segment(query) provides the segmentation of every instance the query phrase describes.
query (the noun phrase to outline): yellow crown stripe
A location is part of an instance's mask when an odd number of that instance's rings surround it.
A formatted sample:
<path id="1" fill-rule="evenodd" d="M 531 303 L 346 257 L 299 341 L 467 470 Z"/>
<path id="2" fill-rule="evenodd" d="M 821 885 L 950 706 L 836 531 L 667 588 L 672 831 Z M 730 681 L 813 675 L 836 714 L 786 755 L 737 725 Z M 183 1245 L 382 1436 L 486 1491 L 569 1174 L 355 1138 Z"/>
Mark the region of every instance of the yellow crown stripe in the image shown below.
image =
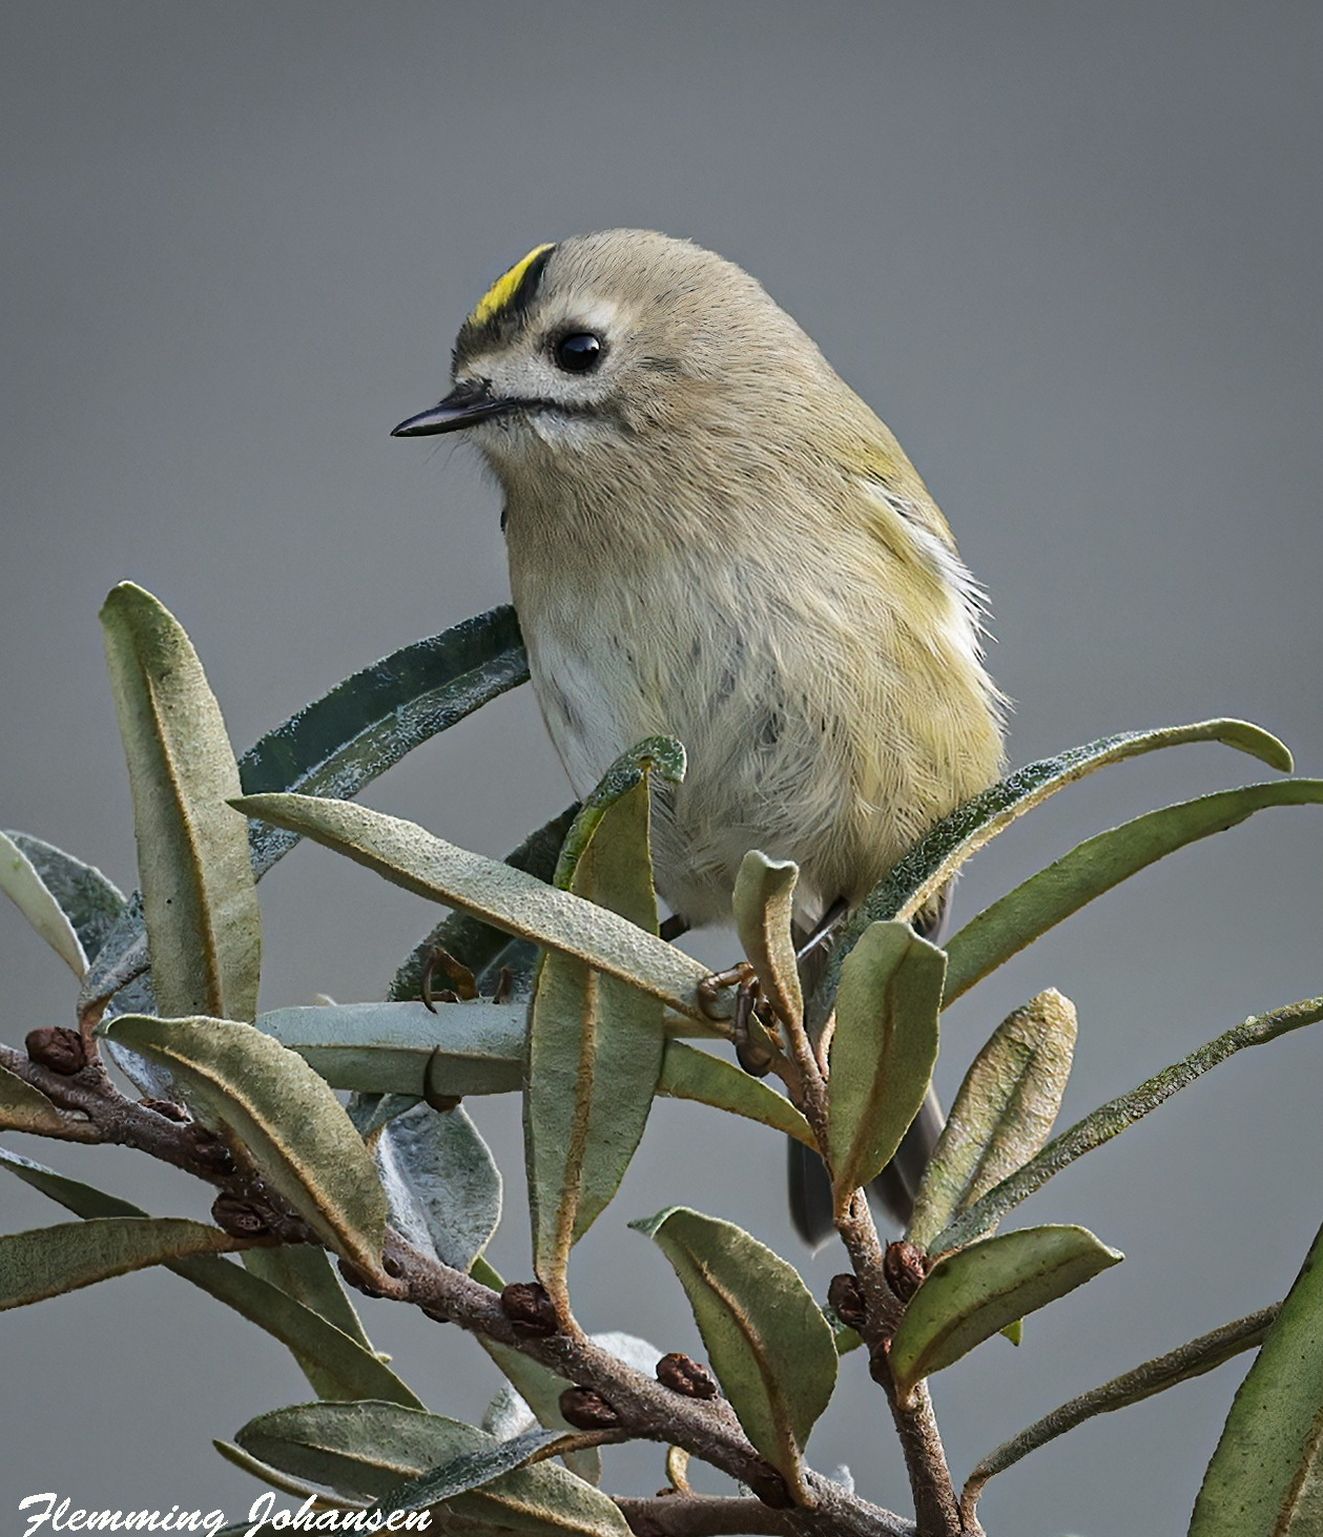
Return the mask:
<path id="1" fill-rule="evenodd" d="M 479 301 L 469 318 L 469 324 L 480 326 L 498 314 L 513 300 L 531 264 L 540 256 L 551 248 L 552 243 L 545 243 L 537 246 L 496 280 Z"/>

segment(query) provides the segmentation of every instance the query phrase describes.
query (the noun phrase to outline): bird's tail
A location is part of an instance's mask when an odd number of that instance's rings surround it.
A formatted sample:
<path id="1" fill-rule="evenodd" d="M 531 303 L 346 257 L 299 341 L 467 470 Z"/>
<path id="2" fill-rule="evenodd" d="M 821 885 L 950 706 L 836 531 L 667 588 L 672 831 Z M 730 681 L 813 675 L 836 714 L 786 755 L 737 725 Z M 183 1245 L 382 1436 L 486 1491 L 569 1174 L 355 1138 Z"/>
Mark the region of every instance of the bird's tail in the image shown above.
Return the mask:
<path id="1" fill-rule="evenodd" d="M 870 1202 L 881 1209 L 904 1230 L 910 1220 L 918 1188 L 944 1125 L 944 1114 L 931 1086 L 922 1105 L 891 1161 L 869 1185 Z M 792 1223 L 806 1242 L 817 1249 L 830 1235 L 834 1227 L 834 1209 L 830 1180 L 820 1155 L 795 1140 L 788 1143 L 788 1186 Z M 914 927 L 923 937 L 937 943 L 945 929 L 949 892 L 948 886 L 934 907 L 915 918 Z M 805 957 L 801 967 L 801 979 L 805 996 L 809 996 L 824 970 L 831 946 L 820 946 Z"/>

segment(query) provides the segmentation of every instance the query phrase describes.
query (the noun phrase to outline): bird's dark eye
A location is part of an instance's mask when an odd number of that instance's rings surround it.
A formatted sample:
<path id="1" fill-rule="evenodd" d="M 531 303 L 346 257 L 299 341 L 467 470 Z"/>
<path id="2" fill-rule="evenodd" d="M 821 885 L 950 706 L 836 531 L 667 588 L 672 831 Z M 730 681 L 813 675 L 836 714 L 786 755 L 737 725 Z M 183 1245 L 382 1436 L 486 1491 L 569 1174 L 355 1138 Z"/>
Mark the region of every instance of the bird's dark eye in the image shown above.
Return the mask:
<path id="1" fill-rule="evenodd" d="M 554 343 L 553 354 L 556 364 L 561 370 L 572 373 L 585 373 L 594 369 L 600 361 L 604 351 L 604 345 L 601 336 L 591 332 L 573 332 L 562 337 Z"/>

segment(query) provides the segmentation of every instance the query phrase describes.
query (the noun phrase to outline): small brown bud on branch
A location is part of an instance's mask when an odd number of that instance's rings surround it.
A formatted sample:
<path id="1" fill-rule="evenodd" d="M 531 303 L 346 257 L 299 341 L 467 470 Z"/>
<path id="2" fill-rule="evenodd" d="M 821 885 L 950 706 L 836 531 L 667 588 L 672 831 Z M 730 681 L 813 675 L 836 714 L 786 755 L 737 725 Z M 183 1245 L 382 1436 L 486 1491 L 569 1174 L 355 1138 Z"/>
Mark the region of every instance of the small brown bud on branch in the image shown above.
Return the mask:
<path id="1" fill-rule="evenodd" d="M 685 1396 L 701 1399 L 711 1399 L 718 1395 L 717 1383 L 707 1369 L 687 1355 L 677 1352 L 665 1354 L 658 1362 L 656 1368 L 657 1379 L 666 1387 Z"/>
<path id="2" fill-rule="evenodd" d="M 599 1430 L 615 1428 L 620 1422 L 620 1416 L 617 1410 L 595 1390 L 581 1386 L 569 1387 L 561 1393 L 559 1400 L 560 1411 L 565 1420 L 575 1428 L 583 1430 Z"/>
<path id="3" fill-rule="evenodd" d="M 928 1273 L 929 1261 L 923 1251 L 911 1243 L 901 1240 L 888 1244 L 884 1253 L 883 1266 L 884 1277 L 891 1290 L 901 1302 L 908 1302 L 919 1288 Z"/>
<path id="4" fill-rule="evenodd" d="M 844 1324 L 857 1330 L 863 1329 L 866 1319 L 866 1307 L 862 1290 L 856 1276 L 849 1273 L 842 1273 L 833 1277 L 829 1285 L 827 1299 L 829 1305 Z"/>
<path id="5" fill-rule="evenodd" d="M 517 1333 L 527 1336 L 548 1336 L 559 1332 L 560 1322 L 549 1294 L 538 1281 L 508 1284 L 501 1292 L 501 1307 Z"/>
<path id="6" fill-rule="evenodd" d="M 211 1212 L 213 1220 L 221 1229 L 235 1237 L 250 1239 L 260 1238 L 270 1234 L 274 1220 L 274 1213 L 262 1204 L 223 1193 L 212 1203 Z"/>
<path id="7" fill-rule="evenodd" d="M 38 1027 L 27 1034 L 25 1044 L 29 1060 L 61 1076 L 73 1076 L 87 1065 L 87 1047 L 80 1033 L 67 1026 Z"/>
<path id="8" fill-rule="evenodd" d="M 212 1131 L 198 1123 L 193 1123 L 191 1127 L 194 1160 L 202 1167 L 213 1173 L 223 1175 L 233 1173 L 236 1167 L 233 1154 L 225 1142 Z"/>

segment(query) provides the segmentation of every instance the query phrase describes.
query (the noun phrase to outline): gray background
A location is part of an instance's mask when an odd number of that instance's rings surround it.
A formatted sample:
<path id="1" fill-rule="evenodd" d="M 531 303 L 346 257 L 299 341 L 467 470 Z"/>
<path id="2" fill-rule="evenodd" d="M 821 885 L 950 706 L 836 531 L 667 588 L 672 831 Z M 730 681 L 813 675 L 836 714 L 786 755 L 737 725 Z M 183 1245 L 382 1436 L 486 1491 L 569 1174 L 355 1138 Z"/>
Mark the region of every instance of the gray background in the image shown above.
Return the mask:
<path id="1" fill-rule="evenodd" d="M 891 423 L 925 473 L 995 604 L 997 677 L 1018 703 L 1011 746 L 1016 762 L 1113 730 L 1231 713 L 1256 717 L 1290 739 L 1303 772 L 1323 772 L 1317 677 L 1320 11 L 1301 5 L 1121 5 L 147 4 L 6 6 L 0 134 L 6 152 L 1 822 L 50 837 L 134 884 L 129 801 L 106 686 L 95 610 L 112 581 L 131 576 L 159 594 L 189 626 L 240 746 L 351 669 L 505 597 L 497 498 L 467 450 L 390 441 L 386 429 L 442 392 L 451 335 L 490 277 L 539 240 L 631 222 L 694 236 L 752 268 Z M 937 1382 L 937 1406 L 957 1470 L 1072 1391 L 1284 1293 L 1319 1222 L 1318 1041 L 1307 1033 L 1235 1061 L 1037 1197 L 1025 1220 L 1080 1220 L 1129 1253 L 1128 1263 L 1029 1322 L 1021 1352 L 994 1340 Z M 1082 1031 L 1066 1114 L 1077 1115 L 1251 1012 L 1318 991 L 1319 816 L 1282 809 L 1171 859 L 1035 946 L 952 1012 L 939 1077 L 949 1096 L 973 1050 L 1005 1011 L 1048 983 L 1076 998 Z M 257 1411 L 308 1396 L 281 1349 L 171 1276 L 152 1272 L 7 1316 L 3 1323 L 3 1498 L 58 1488 L 83 1505 L 222 1505 L 236 1518 L 258 1491 L 208 1447 Z M 638 1326 L 663 1348 L 695 1347 L 682 1296 L 663 1260 L 622 1222 L 675 1199 L 735 1218 L 801 1262 L 820 1294 L 839 1260 L 796 1250 L 780 1201 L 781 1149 L 765 1133 L 662 1103 L 618 1203 L 583 1245 L 575 1266 L 579 1314 L 592 1327 Z M 1180 1532 L 1243 1364 L 1080 1430 L 993 1484 L 983 1508 L 992 1533 Z M 376 996 L 429 915 L 423 904 L 323 851 L 301 848 L 264 883 L 267 1004 Z M 492 854 L 564 803 L 567 791 L 526 691 L 420 751 L 367 798 Z M 1166 800 L 1261 776 L 1261 767 L 1208 745 L 1117 768 L 1062 796 L 979 857 L 959 891 L 963 917 L 1087 834 Z M 476 1416 L 496 1379 L 472 1342 L 379 1305 L 368 1322 L 433 1406 Z M 812 1448 L 819 1463 L 851 1462 L 869 1496 L 905 1509 L 904 1479 L 880 1401 L 854 1358 Z M 0 915 L 7 1039 L 70 1016 L 72 982 L 6 904 Z M 167 1213 L 202 1210 L 198 1189 L 149 1162 L 16 1142 Z M 514 1102 L 477 1106 L 504 1159 L 512 1198 L 493 1256 L 509 1274 L 528 1272 Z M 0 1219 L 8 1230 L 54 1219 L 38 1196 L 5 1184 Z M 661 1482 L 657 1455 L 619 1458 L 618 1479 L 643 1490 Z M 729 960 L 732 941 L 718 934 L 701 953 Z"/>

